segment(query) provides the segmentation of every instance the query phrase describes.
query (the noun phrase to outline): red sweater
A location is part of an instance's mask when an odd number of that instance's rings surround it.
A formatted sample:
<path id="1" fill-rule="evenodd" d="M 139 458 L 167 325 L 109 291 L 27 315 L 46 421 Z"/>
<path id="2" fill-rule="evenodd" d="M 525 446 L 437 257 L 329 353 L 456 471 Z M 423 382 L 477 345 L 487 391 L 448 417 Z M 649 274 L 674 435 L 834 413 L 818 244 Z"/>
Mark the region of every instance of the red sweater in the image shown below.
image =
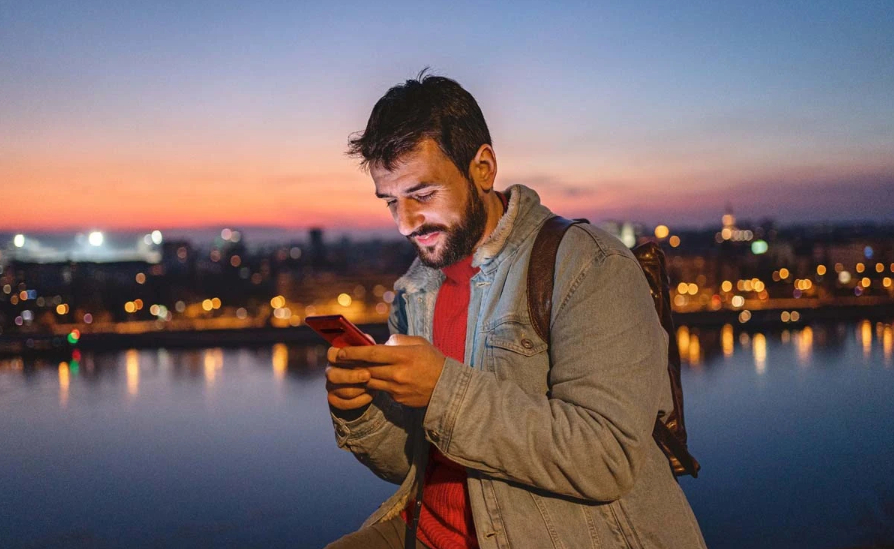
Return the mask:
<path id="1" fill-rule="evenodd" d="M 417 538 L 433 549 L 472 549 L 478 546 L 469 500 L 465 467 L 449 460 L 436 448 L 432 446 L 424 478 L 422 503 Z M 471 267 L 472 255 L 441 270 L 447 276 L 439 291 L 435 307 L 433 327 L 433 345 L 449 357 L 464 363 L 465 341 L 470 293 L 470 279 L 479 269 Z M 415 502 L 411 501 L 400 515 L 408 522 Z"/>

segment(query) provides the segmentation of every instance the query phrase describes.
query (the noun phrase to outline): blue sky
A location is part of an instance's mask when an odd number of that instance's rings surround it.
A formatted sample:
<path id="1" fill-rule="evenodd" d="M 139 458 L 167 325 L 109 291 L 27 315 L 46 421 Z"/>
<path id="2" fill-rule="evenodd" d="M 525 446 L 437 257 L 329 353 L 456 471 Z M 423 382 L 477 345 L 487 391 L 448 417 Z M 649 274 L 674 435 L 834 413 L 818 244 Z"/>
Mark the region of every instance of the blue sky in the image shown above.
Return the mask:
<path id="1" fill-rule="evenodd" d="M 673 3 L 452 3 L 443 6 L 413 2 L 327 4 L 288 2 L 224 3 L 0 2 L 0 186 L 29 189 L 48 208 L 18 208 L 0 224 L 2 229 L 67 228 L 90 223 L 107 227 L 254 224 L 289 227 L 329 223 L 384 227 L 391 221 L 373 197 L 368 178 L 343 153 L 348 133 L 361 129 L 374 102 L 390 87 L 427 66 L 462 83 L 479 101 L 491 128 L 500 167 L 498 186 L 524 182 L 538 190 L 546 204 L 567 215 L 695 225 L 714 223 L 727 201 L 742 215 L 796 221 L 832 219 L 894 219 L 884 199 L 894 196 L 894 4 L 889 2 Z M 46 215 L 75 204 L 77 215 Z"/>

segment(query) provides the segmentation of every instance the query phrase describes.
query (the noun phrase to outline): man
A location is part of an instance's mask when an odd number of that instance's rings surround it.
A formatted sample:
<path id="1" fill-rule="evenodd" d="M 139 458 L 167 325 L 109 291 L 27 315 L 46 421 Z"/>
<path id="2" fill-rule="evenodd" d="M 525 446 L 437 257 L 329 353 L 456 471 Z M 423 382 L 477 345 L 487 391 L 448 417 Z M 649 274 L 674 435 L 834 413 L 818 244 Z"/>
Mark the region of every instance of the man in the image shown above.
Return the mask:
<path id="1" fill-rule="evenodd" d="M 526 277 L 533 239 L 550 214 L 533 190 L 520 185 L 496 192 L 497 161 L 485 120 L 474 98 L 453 80 L 423 74 L 389 90 L 374 107 L 365 131 L 351 141 L 351 152 L 361 157 L 400 231 L 416 247 L 418 258 L 398 282 L 389 324 L 393 336 L 383 345 L 328 350 L 327 389 L 337 441 L 380 477 L 401 486 L 357 531 L 330 545 L 330 549 L 404 547 L 407 532 L 417 537 L 408 546 L 438 548 L 704 548 L 699 527 L 664 455 L 651 436 L 656 415 L 672 406 L 667 370 L 667 336 L 661 328 L 644 275 L 632 253 L 611 235 L 590 225 L 575 225 L 564 237 L 557 256 L 549 346 L 535 334 L 527 308 Z"/>

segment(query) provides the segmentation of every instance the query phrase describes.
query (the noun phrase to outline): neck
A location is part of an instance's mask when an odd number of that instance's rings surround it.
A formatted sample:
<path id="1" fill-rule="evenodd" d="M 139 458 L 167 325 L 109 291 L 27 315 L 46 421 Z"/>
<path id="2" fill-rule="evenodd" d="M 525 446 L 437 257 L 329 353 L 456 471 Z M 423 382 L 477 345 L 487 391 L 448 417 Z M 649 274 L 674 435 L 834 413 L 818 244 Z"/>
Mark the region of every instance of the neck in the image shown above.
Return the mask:
<path id="1" fill-rule="evenodd" d="M 481 239 L 476 243 L 475 248 L 476 249 L 487 240 L 496 227 L 504 212 L 504 206 L 496 191 L 492 189 L 491 192 L 486 193 L 482 198 L 484 205 L 487 217 L 484 230 Z"/>

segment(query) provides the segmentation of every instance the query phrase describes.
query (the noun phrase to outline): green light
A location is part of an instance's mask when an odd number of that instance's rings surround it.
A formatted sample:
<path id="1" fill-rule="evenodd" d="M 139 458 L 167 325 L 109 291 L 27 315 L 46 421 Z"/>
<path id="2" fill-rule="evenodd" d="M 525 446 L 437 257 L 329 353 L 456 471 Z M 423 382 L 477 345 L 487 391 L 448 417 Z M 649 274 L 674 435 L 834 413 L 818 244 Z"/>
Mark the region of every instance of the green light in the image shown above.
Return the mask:
<path id="1" fill-rule="evenodd" d="M 761 240 L 756 240 L 752 242 L 751 249 L 752 253 L 756 255 L 760 255 L 766 253 L 768 249 L 768 245 L 765 241 Z"/>
<path id="2" fill-rule="evenodd" d="M 75 335 L 70 333 L 67 337 L 68 342 L 73 345 L 77 343 L 78 342 L 78 338 L 74 336 Z"/>
<path id="3" fill-rule="evenodd" d="M 74 374 L 77 374 L 79 370 L 79 362 L 75 360 L 72 360 L 69 367 L 71 372 Z"/>

